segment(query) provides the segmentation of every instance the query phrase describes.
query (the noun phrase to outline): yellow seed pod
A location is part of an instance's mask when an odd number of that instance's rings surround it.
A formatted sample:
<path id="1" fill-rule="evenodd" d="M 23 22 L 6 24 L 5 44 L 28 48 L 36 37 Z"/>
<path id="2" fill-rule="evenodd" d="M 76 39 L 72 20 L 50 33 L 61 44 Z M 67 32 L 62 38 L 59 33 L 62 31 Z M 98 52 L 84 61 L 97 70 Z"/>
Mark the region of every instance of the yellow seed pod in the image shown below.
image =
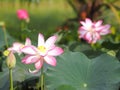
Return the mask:
<path id="1" fill-rule="evenodd" d="M 9 50 L 5 50 L 3 53 L 4 56 L 8 56 L 10 52 Z"/>
<path id="2" fill-rule="evenodd" d="M 6 63 L 9 69 L 11 69 L 15 67 L 16 63 L 16 59 L 13 53 L 14 52 L 10 52 L 8 55 L 7 60 L 6 58 Z"/>

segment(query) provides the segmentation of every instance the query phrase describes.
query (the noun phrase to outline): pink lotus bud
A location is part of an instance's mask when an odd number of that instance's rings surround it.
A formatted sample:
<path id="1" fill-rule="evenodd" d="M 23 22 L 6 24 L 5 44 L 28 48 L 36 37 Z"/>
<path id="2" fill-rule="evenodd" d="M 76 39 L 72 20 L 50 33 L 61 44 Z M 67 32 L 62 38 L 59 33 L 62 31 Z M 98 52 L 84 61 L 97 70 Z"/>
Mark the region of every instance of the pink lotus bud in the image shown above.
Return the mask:
<path id="1" fill-rule="evenodd" d="M 17 13 L 18 19 L 22 20 L 26 20 L 26 22 L 29 22 L 29 16 L 27 11 L 23 9 L 21 9 L 17 11 Z"/>
<path id="2" fill-rule="evenodd" d="M 13 53 L 14 52 L 10 52 L 6 60 L 6 63 L 9 69 L 14 68 L 16 64 L 16 59 Z"/>

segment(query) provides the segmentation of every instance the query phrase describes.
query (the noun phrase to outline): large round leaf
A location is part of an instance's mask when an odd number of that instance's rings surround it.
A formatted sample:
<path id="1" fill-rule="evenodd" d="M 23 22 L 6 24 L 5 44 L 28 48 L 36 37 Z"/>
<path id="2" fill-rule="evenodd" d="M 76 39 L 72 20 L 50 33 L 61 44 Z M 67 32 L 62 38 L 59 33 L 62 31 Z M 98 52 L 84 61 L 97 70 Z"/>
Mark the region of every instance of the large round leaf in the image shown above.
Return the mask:
<path id="1" fill-rule="evenodd" d="M 55 67 L 49 67 L 48 71 L 46 73 L 46 79 L 45 77 L 46 86 L 48 89 L 49 90 L 69 90 L 61 87 L 63 86 L 71 86 L 72 88 L 76 88 L 73 90 L 118 90 L 118 84 L 120 81 L 120 65 L 119 61 L 115 58 L 106 54 L 104 54 L 98 57 L 91 60 L 89 59 L 83 54 L 79 52 L 67 52 L 57 58 L 57 66 Z M 68 88 L 70 89 L 70 87 L 65 87 Z M 63 89 L 60 89 L 61 88 Z"/>

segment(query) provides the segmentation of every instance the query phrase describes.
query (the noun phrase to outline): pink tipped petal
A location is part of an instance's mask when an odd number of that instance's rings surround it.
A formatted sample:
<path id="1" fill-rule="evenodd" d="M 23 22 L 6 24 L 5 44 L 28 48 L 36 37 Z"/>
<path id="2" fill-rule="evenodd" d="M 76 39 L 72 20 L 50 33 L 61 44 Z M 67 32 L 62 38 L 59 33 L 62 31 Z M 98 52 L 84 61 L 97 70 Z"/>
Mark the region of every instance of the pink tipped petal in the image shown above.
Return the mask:
<path id="1" fill-rule="evenodd" d="M 28 38 L 26 38 L 25 46 L 30 45 L 31 45 L 31 40 Z"/>
<path id="2" fill-rule="evenodd" d="M 56 58 L 51 56 L 45 56 L 44 58 L 45 62 L 49 64 L 49 65 L 56 66 Z"/>
<path id="3" fill-rule="evenodd" d="M 14 51 L 12 52 L 16 53 L 14 52 L 21 53 L 20 49 L 24 46 L 23 44 L 16 42 L 12 44 L 14 45 L 13 46 L 7 49 L 10 51 Z"/>
<path id="4" fill-rule="evenodd" d="M 85 31 L 89 31 L 86 29 L 89 29 L 83 26 L 82 26 L 78 29 L 82 31 L 84 30 Z"/>
<path id="5" fill-rule="evenodd" d="M 92 23 L 91 19 L 87 18 L 85 20 L 86 23 Z"/>
<path id="6" fill-rule="evenodd" d="M 100 35 L 105 35 L 109 33 L 110 33 L 110 29 L 109 31 L 110 25 L 105 25 L 104 27 L 103 25 L 103 29 L 100 31 Z"/>
<path id="7" fill-rule="evenodd" d="M 99 40 L 100 38 L 100 37 L 99 33 L 95 33 L 92 37 L 94 41 L 95 38 L 95 40 Z"/>
<path id="8" fill-rule="evenodd" d="M 109 30 L 110 26 L 111 25 L 103 25 L 105 26 L 96 27 L 96 31 L 100 31 L 99 32 L 106 30 Z"/>
<path id="9" fill-rule="evenodd" d="M 100 20 L 94 24 L 95 26 L 96 27 L 102 26 L 101 25 L 103 21 L 101 20 Z"/>
<path id="10" fill-rule="evenodd" d="M 105 31 L 100 32 L 100 35 L 105 35 L 110 33 L 111 32 L 107 30 Z"/>
<path id="11" fill-rule="evenodd" d="M 82 39 L 87 32 L 86 30 L 80 30 L 79 29 L 78 34 L 80 34 L 80 36 Z"/>
<path id="12" fill-rule="evenodd" d="M 37 70 L 41 69 L 41 68 L 43 65 L 43 60 L 39 60 L 39 61 L 35 63 L 35 67 Z"/>
<path id="13" fill-rule="evenodd" d="M 110 29 L 111 26 L 108 24 L 106 25 L 105 26 L 106 29 Z"/>
<path id="14" fill-rule="evenodd" d="M 17 50 L 23 47 L 24 45 L 20 43 L 16 42 L 14 43 L 13 44 L 13 49 L 16 50 Z"/>
<path id="15" fill-rule="evenodd" d="M 86 26 L 86 23 L 83 21 L 79 22 L 84 26 Z"/>
<path id="16" fill-rule="evenodd" d="M 29 68 L 29 72 L 33 74 L 37 73 L 39 70 L 36 70 L 38 69 L 31 71 Z"/>
<path id="17" fill-rule="evenodd" d="M 14 45 L 12 46 L 18 46 L 18 47 L 24 44 L 17 42 L 16 42 L 12 44 Z"/>
<path id="18" fill-rule="evenodd" d="M 28 56 L 26 56 L 22 59 L 22 63 L 27 64 L 31 64 L 37 62 L 39 59 L 39 57 L 27 55 Z"/>
<path id="19" fill-rule="evenodd" d="M 92 34 L 89 32 L 85 34 L 84 38 L 87 40 L 90 40 L 88 39 L 92 38 Z"/>
<path id="20" fill-rule="evenodd" d="M 45 41 L 44 40 L 44 36 L 40 33 L 39 32 L 38 41 L 38 46 L 43 46 Z"/>
<path id="21" fill-rule="evenodd" d="M 33 55 L 37 53 L 37 48 L 33 46 L 26 46 L 21 49 L 21 50 L 23 53 Z"/>
<path id="22" fill-rule="evenodd" d="M 87 40 L 88 43 L 91 43 L 92 41 L 92 35 L 90 33 L 86 33 L 83 39 Z"/>
<path id="23" fill-rule="evenodd" d="M 57 56 L 63 53 L 64 52 L 62 48 L 58 47 L 55 47 L 55 48 L 49 51 L 48 54 L 49 55 L 53 56 Z"/>
<path id="24" fill-rule="evenodd" d="M 48 50 L 49 49 L 53 48 L 55 43 L 57 39 L 57 36 L 52 36 L 48 38 L 45 44 L 45 46 Z"/>
<path id="25" fill-rule="evenodd" d="M 92 22 L 89 18 L 86 18 L 85 23 L 86 21 L 86 27 L 91 27 L 93 23 Z"/>

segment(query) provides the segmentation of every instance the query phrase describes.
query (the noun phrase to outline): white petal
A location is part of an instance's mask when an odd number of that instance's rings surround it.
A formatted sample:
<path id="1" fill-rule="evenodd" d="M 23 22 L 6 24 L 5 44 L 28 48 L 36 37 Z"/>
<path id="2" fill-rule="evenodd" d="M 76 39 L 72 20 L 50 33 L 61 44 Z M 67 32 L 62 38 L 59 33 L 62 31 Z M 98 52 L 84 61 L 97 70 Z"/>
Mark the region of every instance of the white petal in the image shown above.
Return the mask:
<path id="1" fill-rule="evenodd" d="M 93 24 L 91 20 L 88 18 L 85 19 L 86 25 L 86 27 L 90 28 Z"/>
<path id="2" fill-rule="evenodd" d="M 25 46 L 30 45 L 31 45 L 31 40 L 28 38 L 26 38 Z"/>
<path id="3" fill-rule="evenodd" d="M 38 39 L 38 46 L 43 46 L 45 41 L 44 40 L 44 36 L 40 33 L 39 32 Z"/>
<path id="4" fill-rule="evenodd" d="M 48 50 L 54 47 L 56 45 L 54 45 L 57 39 L 57 36 L 52 36 L 48 38 L 45 43 L 45 46 Z"/>
<path id="5" fill-rule="evenodd" d="M 39 70 L 37 70 L 37 69 L 32 71 L 32 70 L 29 69 L 29 72 L 33 74 L 37 73 Z"/>

